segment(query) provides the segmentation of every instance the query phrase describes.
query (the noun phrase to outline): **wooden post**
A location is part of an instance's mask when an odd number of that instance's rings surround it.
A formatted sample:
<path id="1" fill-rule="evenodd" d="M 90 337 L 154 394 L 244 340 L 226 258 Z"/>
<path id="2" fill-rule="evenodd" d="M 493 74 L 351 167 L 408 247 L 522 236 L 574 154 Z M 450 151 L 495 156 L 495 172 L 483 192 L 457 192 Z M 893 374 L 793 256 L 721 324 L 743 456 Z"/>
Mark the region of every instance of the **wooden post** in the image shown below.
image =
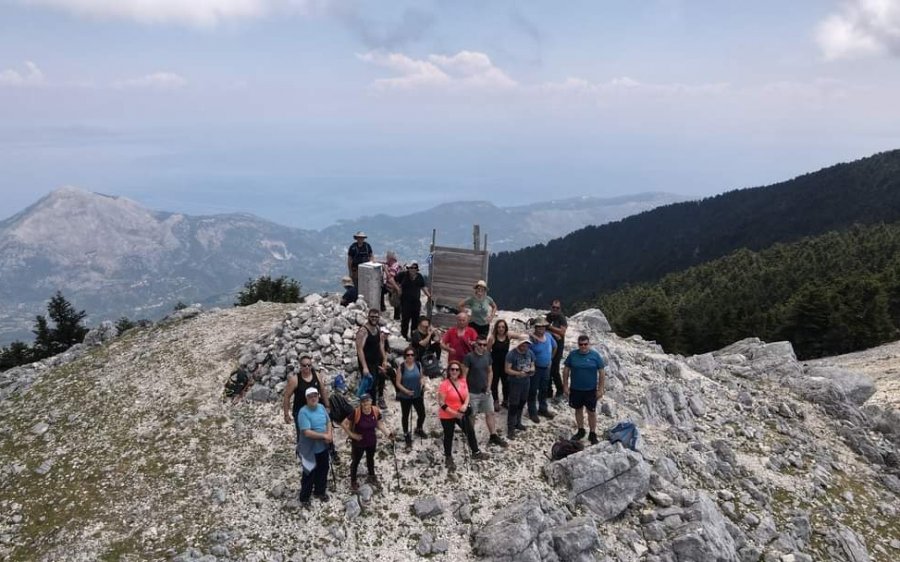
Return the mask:
<path id="1" fill-rule="evenodd" d="M 480 225 L 473 225 L 473 249 L 477 252 L 480 248 Z"/>

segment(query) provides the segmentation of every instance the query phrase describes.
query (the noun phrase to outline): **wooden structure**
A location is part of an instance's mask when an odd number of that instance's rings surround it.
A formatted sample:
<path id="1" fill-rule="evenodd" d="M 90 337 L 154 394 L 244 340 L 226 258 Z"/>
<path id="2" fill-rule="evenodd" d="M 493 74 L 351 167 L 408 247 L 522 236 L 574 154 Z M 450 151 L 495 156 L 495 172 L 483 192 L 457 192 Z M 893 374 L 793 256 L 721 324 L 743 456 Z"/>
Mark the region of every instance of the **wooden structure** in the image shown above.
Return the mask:
<path id="1" fill-rule="evenodd" d="M 429 284 L 432 296 L 433 306 L 428 312 L 433 325 L 443 328 L 455 326 L 455 312 L 460 300 L 473 295 L 473 286 L 479 280 L 488 281 L 488 268 L 489 256 L 487 250 L 487 237 L 485 236 L 483 248 L 479 243 L 480 233 L 479 227 L 476 225 L 473 230 L 474 248 L 470 249 L 439 246 L 435 245 L 436 231 L 433 232 L 429 270 Z"/>

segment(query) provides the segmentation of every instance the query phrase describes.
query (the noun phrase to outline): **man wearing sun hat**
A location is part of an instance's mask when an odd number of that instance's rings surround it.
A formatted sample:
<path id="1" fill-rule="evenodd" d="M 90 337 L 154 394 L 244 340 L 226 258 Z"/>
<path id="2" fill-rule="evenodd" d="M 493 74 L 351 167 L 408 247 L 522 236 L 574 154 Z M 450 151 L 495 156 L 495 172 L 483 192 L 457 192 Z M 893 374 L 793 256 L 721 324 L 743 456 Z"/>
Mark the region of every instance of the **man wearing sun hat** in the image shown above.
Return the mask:
<path id="1" fill-rule="evenodd" d="M 362 231 L 358 231 L 354 236 L 355 242 L 349 246 L 348 251 L 347 263 L 348 273 L 352 279 L 355 286 L 358 286 L 358 268 L 360 264 L 375 261 L 374 253 L 372 248 L 366 240 L 368 236 Z"/>
<path id="2" fill-rule="evenodd" d="M 508 404 L 507 427 L 507 439 L 516 439 L 516 432 L 527 429 L 521 422 L 522 414 L 527 401 L 529 389 L 535 368 L 535 354 L 530 350 L 531 342 L 527 337 L 515 341 L 515 347 L 511 348 L 506 357 L 505 364 L 505 369 L 508 379 L 508 389 L 507 400 Z"/>
<path id="3" fill-rule="evenodd" d="M 412 333 L 418 325 L 421 313 L 421 293 L 424 292 L 429 299 L 430 293 L 424 277 L 420 273 L 419 263 L 412 261 L 406 265 L 406 270 L 396 274 L 394 280 L 400 289 L 401 327 L 401 333 L 405 339 L 410 340 Z"/>

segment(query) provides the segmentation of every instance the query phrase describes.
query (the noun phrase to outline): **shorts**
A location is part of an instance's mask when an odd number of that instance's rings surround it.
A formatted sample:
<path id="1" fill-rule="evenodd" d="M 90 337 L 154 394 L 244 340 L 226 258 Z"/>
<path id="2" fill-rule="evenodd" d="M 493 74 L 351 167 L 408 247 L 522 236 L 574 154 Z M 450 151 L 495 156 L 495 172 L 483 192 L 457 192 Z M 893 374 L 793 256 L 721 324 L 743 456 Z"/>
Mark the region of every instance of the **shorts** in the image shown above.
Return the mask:
<path id="1" fill-rule="evenodd" d="M 481 394 L 470 394 L 470 399 L 469 404 L 473 414 L 486 413 L 494 413 L 494 405 L 492 395 L 488 392 Z"/>
<path id="2" fill-rule="evenodd" d="M 597 396 L 597 391 L 593 389 L 589 390 L 577 390 L 571 389 L 569 395 L 569 405 L 573 408 L 578 409 L 584 407 L 590 412 L 596 412 Z"/>

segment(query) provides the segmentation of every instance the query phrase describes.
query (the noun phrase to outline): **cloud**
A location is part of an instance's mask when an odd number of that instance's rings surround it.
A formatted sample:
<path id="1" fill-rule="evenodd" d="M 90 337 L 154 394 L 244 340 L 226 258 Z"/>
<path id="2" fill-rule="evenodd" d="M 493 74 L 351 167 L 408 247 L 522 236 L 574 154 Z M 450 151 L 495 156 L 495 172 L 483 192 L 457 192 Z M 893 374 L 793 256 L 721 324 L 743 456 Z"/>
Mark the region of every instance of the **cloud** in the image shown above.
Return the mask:
<path id="1" fill-rule="evenodd" d="M 463 51 L 451 56 L 431 54 L 425 59 L 415 59 L 400 53 L 388 53 L 381 51 L 372 51 L 368 53 L 357 55 L 360 60 L 388 69 L 401 75 L 397 77 L 377 79 L 373 84 L 376 89 L 385 90 L 407 90 L 427 88 L 501 90 L 510 90 L 518 84 L 492 63 L 487 54 L 470 51 Z"/>
<path id="2" fill-rule="evenodd" d="M 34 62 L 29 61 L 24 62 L 25 69 L 24 73 L 13 69 L 7 69 L 0 72 L 0 86 L 13 86 L 17 87 L 30 86 L 35 86 L 44 84 L 44 75 Z"/>
<path id="3" fill-rule="evenodd" d="M 900 0 L 848 0 L 840 13 L 830 15 L 817 26 L 816 39 L 826 60 L 850 59 L 889 54 L 900 57 Z"/>
<path id="4" fill-rule="evenodd" d="M 305 10 L 308 6 L 308 0 L 20 0 L 27 4 L 58 9 L 78 15 L 103 19 L 115 19 L 128 20 L 145 24 L 175 24 L 202 27 L 212 27 L 224 22 L 245 19 L 260 18 L 284 10 Z"/>
<path id="5" fill-rule="evenodd" d="M 726 83 L 685 84 L 681 83 L 647 83 L 639 81 L 630 77 L 625 76 L 614 78 L 605 82 L 591 82 L 578 78 L 569 78 L 561 82 L 540 84 L 536 87 L 541 92 L 557 94 L 573 94 L 582 96 L 607 97 L 626 95 L 638 95 L 667 97 L 674 96 L 696 96 L 719 95 L 725 93 L 730 89 L 730 85 Z"/>
<path id="6" fill-rule="evenodd" d="M 144 89 L 160 91 L 167 91 L 176 90 L 182 88 L 187 84 L 187 80 L 181 76 L 177 74 L 169 72 L 157 72 L 140 77 L 122 80 L 115 82 L 112 87 L 119 89 Z"/>
<path id="7" fill-rule="evenodd" d="M 399 22 L 388 24 L 377 22 L 362 15 L 354 5 L 335 3 L 332 11 L 333 15 L 341 22 L 369 49 L 383 49 L 387 50 L 396 49 L 418 40 L 433 26 L 435 19 L 432 14 L 417 9 L 405 9 Z"/>

